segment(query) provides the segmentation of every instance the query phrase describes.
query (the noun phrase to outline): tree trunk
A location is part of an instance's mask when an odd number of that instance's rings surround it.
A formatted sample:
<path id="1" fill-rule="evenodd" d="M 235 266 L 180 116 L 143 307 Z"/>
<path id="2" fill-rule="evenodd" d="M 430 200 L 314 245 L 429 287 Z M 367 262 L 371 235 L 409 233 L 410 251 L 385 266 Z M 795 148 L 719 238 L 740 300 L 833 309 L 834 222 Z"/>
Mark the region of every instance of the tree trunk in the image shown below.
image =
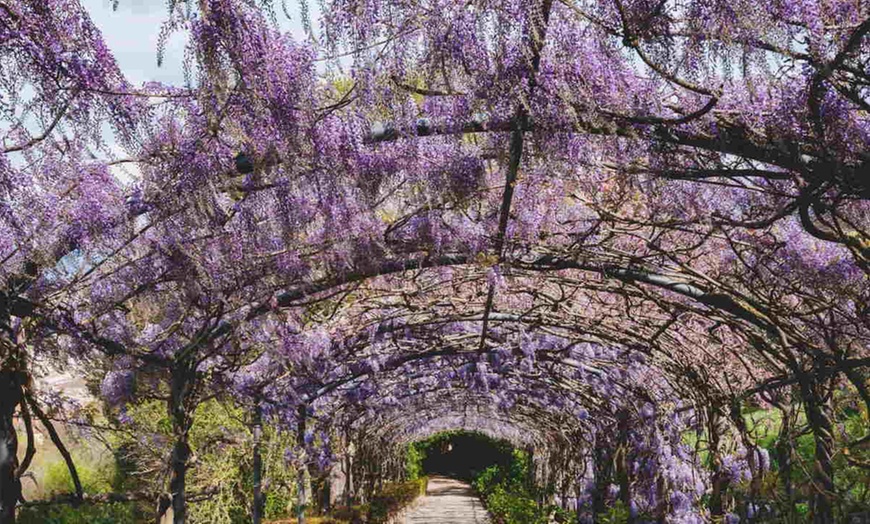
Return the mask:
<path id="1" fill-rule="evenodd" d="M 533 492 L 536 482 L 536 476 L 535 453 L 533 446 L 530 445 L 526 447 L 527 459 L 527 469 L 525 482 L 527 489 L 531 492 Z"/>
<path id="2" fill-rule="evenodd" d="M 24 404 L 24 390 L 28 382 L 26 354 L 21 353 L 20 334 L 11 321 L 8 297 L 5 292 L 0 291 L 0 524 L 13 524 L 16 520 L 16 507 L 21 497 L 21 490 L 18 454 L 18 437 L 14 422 L 16 409 Z"/>
<path id="3" fill-rule="evenodd" d="M 307 406 L 301 404 L 298 408 L 297 445 L 300 449 L 301 456 L 298 467 L 297 478 L 297 524 L 305 524 L 305 512 L 307 499 L 306 478 L 307 463 L 305 438 L 307 418 Z"/>
<path id="4" fill-rule="evenodd" d="M 754 504 L 758 503 L 761 487 L 762 473 L 758 458 L 758 447 L 750 437 L 747 425 L 742 410 L 742 403 L 736 398 L 731 400 L 730 415 L 731 419 L 738 431 L 742 441 L 747 451 L 746 459 L 750 469 L 751 477 L 749 488 L 748 502 Z M 757 519 L 757 516 L 747 520 L 752 521 Z"/>
<path id="5" fill-rule="evenodd" d="M 82 502 L 84 496 L 83 487 L 71 454 L 62 441 L 60 436 L 51 421 L 41 409 L 37 402 L 32 396 L 25 394 L 24 401 L 28 404 L 47 432 L 52 442 L 64 460 L 74 486 L 75 494 L 77 499 L 76 503 Z"/>
<path id="6" fill-rule="evenodd" d="M 629 467 L 630 461 L 629 457 L 630 445 L 629 440 L 630 424 L 629 415 L 626 411 L 622 410 L 617 414 L 618 420 L 618 442 L 615 460 L 616 474 L 620 491 L 620 498 L 625 507 L 628 512 L 627 524 L 634 524 L 636 517 L 631 510 L 632 503 L 631 488 L 631 480 Z"/>
<path id="7" fill-rule="evenodd" d="M 560 498 L 560 507 L 565 510 L 568 510 L 567 502 L 569 486 L 568 479 L 572 470 L 570 459 L 568 453 L 564 453 L 561 467 L 557 473 L 558 477 Z"/>
<path id="8" fill-rule="evenodd" d="M 711 495 L 709 506 L 712 517 L 722 517 L 724 513 L 723 501 L 728 487 L 728 478 L 722 470 L 721 443 L 721 416 L 719 408 L 711 405 L 708 409 L 707 419 L 708 423 L 709 447 L 711 470 L 711 482 L 712 486 Z"/>
<path id="9" fill-rule="evenodd" d="M 656 482 L 658 497 L 655 513 L 656 513 L 656 520 L 657 524 L 665 524 L 667 521 L 669 509 L 669 503 L 665 496 L 669 488 L 668 484 L 664 476 L 660 475 Z"/>
<path id="10" fill-rule="evenodd" d="M 350 507 L 356 498 L 354 492 L 354 463 L 353 456 L 355 449 L 350 432 L 347 430 L 345 441 L 345 492 L 344 497 L 346 506 Z"/>
<path id="11" fill-rule="evenodd" d="M 786 401 L 784 406 L 780 408 L 782 421 L 779 434 L 777 439 L 776 450 L 780 482 L 785 496 L 788 503 L 789 518 L 794 518 L 794 493 L 791 476 L 792 476 L 792 452 L 791 429 L 792 406 L 790 401 Z"/>
<path id="12" fill-rule="evenodd" d="M 22 374 L 14 368 L 0 371 L 0 524 L 14 524 L 16 519 L 16 508 L 21 492 L 20 480 L 17 476 L 18 460 L 17 456 L 18 448 L 17 434 L 14 425 L 14 414 L 18 405 L 22 402 Z"/>
<path id="13" fill-rule="evenodd" d="M 575 524 L 582 524 L 584 521 L 584 512 L 580 501 L 585 493 L 587 487 L 583 481 L 582 483 L 583 477 L 578 477 L 575 481 L 574 485 L 575 505 Z M 592 509 L 593 513 L 594 509 Z"/>
<path id="14" fill-rule="evenodd" d="M 184 524 L 186 517 L 186 478 L 191 452 L 189 444 L 189 432 L 192 425 L 192 416 L 189 404 L 194 392 L 195 384 L 195 362 L 189 353 L 176 359 L 171 370 L 171 393 L 168 406 L 172 422 L 173 436 L 175 441 L 170 461 L 172 473 L 170 483 L 171 503 L 174 524 Z"/>
<path id="15" fill-rule="evenodd" d="M 594 479 L 595 485 L 592 495 L 592 505 L 593 519 L 597 520 L 600 514 L 606 512 L 606 498 L 607 488 L 611 479 L 612 463 L 610 449 L 602 442 L 597 442 L 593 454 Z"/>
<path id="16" fill-rule="evenodd" d="M 833 517 L 834 512 L 833 501 L 835 494 L 834 473 L 832 460 L 834 447 L 833 426 L 830 416 L 830 406 L 819 389 L 819 385 L 812 382 L 808 376 L 802 376 L 800 382 L 803 399 L 808 422 L 815 438 L 815 458 L 813 470 L 813 492 L 811 500 L 811 508 L 813 519 L 813 524 L 827 524 L 835 521 Z"/>
<path id="17" fill-rule="evenodd" d="M 262 481 L 263 469 L 261 452 L 262 426 L 262 407 L 261 402 L 257 401 L 254 408 L 253 421 L 253 496 L 252 519 L 253 524 L 260 524 L 263 517 L 264 503 L 264 499 L 262 491 Z"/>

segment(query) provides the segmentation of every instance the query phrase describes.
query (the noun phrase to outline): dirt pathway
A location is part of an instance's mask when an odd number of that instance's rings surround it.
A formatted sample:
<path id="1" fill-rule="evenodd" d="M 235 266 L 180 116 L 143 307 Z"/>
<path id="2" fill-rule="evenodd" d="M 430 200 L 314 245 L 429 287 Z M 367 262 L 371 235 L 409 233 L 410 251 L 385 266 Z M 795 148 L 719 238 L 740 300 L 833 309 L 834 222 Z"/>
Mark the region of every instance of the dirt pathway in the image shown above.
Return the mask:
<path id="1" fill-rule="evenodd" d="M 415 503 L 415 507 L 405 516 L 404 524 L 487 524 L 491 522 L 481 502 L 466 483 L 443 477 L 431 477 L 429 482 L 426 496 L 422 497 Z"/>

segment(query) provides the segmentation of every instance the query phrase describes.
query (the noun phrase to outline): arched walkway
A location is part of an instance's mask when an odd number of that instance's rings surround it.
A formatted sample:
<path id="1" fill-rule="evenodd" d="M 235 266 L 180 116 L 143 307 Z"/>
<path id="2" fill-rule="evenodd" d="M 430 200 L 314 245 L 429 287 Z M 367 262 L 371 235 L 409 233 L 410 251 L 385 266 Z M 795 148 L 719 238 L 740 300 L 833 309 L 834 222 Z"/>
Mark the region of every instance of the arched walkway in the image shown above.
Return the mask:
<path id="1" fill-rule="evenodd" d="M 491 523 L 489 517 L 480 500 L 476 497 L 467 483 L 443 477 L 430 477 L 426 496 L 420 498 L 404 520 L 405 524 L 486 524 Z"/>

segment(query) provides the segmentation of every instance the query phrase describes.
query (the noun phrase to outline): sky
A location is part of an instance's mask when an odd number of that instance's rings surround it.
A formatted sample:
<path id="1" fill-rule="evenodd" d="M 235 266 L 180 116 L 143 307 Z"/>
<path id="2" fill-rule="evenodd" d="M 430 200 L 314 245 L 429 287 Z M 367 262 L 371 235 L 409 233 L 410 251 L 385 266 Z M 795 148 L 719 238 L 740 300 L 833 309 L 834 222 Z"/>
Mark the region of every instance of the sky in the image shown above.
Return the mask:
<path id="1" fill-rule="evenodd" d="M 184 85 L 183 64 L 184 50 L 187 40 L 183 32 L 178 32 L 171 37 L 167 45 L 162 66 L 157 67 L 157 46 L 161 27 L 168 14 L 166 0 L 119 0 L 117 11 L 112 8 L 113 0 L 79 0 L 89 13 L 94 23 L 101 31 L 108 46 L 114 53 L 119 66 L 128 79 L 136 87 L 147 81 L 155 81 L 180 86 Z M 297 2 L 293 0 L 288 0 L 288 9 L 294 18 L 290 21 L 278 7 L 278 21 L 281 28 L 291 32 L 295 38 L 301 40 L 304 34 L 299 20 Z M 312 12 L 312 17 L 316 19 L 316 14 Z M 312 10 L 317 8 L 313 5 Z"/>
<path id="2" fill-rule="evenodd" d="M 121 70 L 134 87 L 140 86 L 145 82 L 153 81 L 184 87 L 183 58 L 188 39 L 183 30 L 172 35 L 167 43 L 162 64 L 157 66 L 158 42 L 161 28 L 168 15 L 166 0 L 118 0 L 117 9 L 113 9 L 113 0 L 80 0 L 82 6 L 88 11 L 94 24 L 99 28 L 108 47 L 112 51 Z M 278 7 L 278 22 L 281 29 L 291 32 L 298 41 L 304 39 L 304 32 L 298 16 L 298 5 L 295 0 L 287 0 L 288 11 L 295 19 L 288 19 Z M 134 164 L 113 165 L 111 171 L 122 183 L 128 184 L 138 179 L 138 170 Z M 122 158 L 126 156 L 111 133 L 107 131 L 106 142 L 117 157 Z M 313 18 L 317 18 L 316 13 L 312 12 Z"/>
<path id="3" fill-rule="evenodd" d="M 138 86 L 147 81 L 155 81 L 182 86 L 184 82 L 182 63 L 186 38 L 183 34 L 179 33 L 172 37 L 167 46 L 164 63 L 161 67 L 157 67 L 157 46 L 161 25 L 167 17 L 167 8 L 165 0 L 120 0 L 117 10 L 112 9 L 112 0 L 81 0 L 81 4 L 87 9 L 94 23 L 101 31 L 108 46 L 114 53 L 120 68 L 134 86 Z"/>

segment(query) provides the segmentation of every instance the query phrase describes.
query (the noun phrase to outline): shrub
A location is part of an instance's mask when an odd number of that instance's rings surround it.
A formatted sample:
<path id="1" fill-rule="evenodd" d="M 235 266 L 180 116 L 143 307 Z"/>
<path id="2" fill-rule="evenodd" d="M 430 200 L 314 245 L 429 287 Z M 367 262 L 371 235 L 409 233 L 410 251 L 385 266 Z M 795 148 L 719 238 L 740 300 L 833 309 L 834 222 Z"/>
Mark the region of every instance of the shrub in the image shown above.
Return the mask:
<path id="1" fill-rule="evenodd" d="M 424 472 L 423 461 L 426 456 L 426 452 L 424 446 L 420 443 L 412 443 L 407 445 L 406 454 L 406 472 L 410 480 L 414 480 L 422 477 Z"/>
<path id="2" fill-rule="evenodd" d="M 528 486 L 529 459 L 527 454 L 519 450 L 513 450 L 511 463 L 506 467 L 495 465 L 491 466 L 478 474 L 473 483 L 474 487 L 484 501 L 490 513 L 496 521 L 505 524 L 546 524 L 549 520 L 550 508 L 543 507 L 537 502 L 534 490 Z"/>
<path id="3" fill-rule="evenodd" d="M 415 500 L 422 492 L 425 492 L 426 478 L 404 482 L 396 483 L 389 483 L 385 485 L 381 492 L 374 496 L 369 504 L 366 522 L 373 524 L 386 522 Z"/>
<path id="4" fill-rule="evenodd" d="M 102 493 L 111 491 L 114 474 L 114 468 L 91 464 L 82 461 L 76 461 L 76 470 L 85 493 Z M 73 493 L 75 488 L 66 463 L 62 461 L 56 461 L 47 465 L 42 482 L 44 493 L 49 496 Z"/>
<path id="5" fill-rule="evenodd" d="M 596 522 L 600 522 L 603 524 L 623 524 L 629 522 L 630 512 L 621 501 L 617 501 L 614 506 L 608 509 L 605 513 L 598 515 Z"/>
<path id="6" fill-rule="evenodd" d="M 18 517 L 19 524 L 131 524 L 135 522 L 135 505 L 131 503 L 109 503 L 107 504 L 85 505 L 77 507 L 66 505 L 60 505 L 41 507 L 22 508 Z"/>
<path id="7" fill-rule="evenodd" d="M 487 508 L 495 519 L 506 524 L 544 524 L 549 521 L 547 511 L 540 507 L 534 499 L 524 492 L 509 492 L 503 484 L 498 484 L 490 493 L 486 500 Z"/>

